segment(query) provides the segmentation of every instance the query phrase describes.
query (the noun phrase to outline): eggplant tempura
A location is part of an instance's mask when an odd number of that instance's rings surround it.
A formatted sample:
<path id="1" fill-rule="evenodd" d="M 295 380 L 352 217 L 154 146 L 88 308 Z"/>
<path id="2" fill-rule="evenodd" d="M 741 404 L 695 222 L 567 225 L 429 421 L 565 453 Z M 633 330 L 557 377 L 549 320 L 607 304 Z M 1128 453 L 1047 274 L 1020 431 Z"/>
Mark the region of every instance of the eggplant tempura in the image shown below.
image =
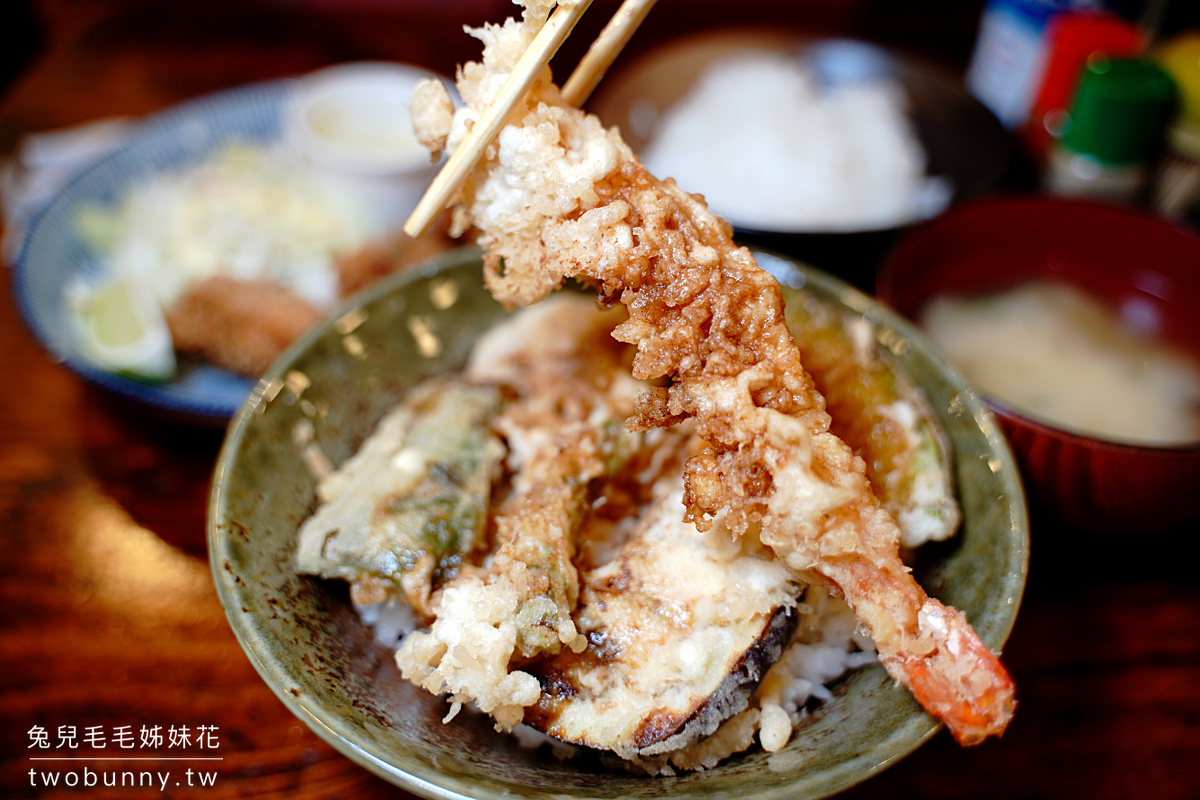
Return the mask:
<path id="1" fill-rule="evenodd" d="M 718 521 L 734 536 L 755 535 L 798 580 L 822 586 L 845 600 L 874 639 L 882 665 L 965 745 L 1003 732 L 1015 707 L 1014 686 L 1007 672 L 959 612 L 926 595 L 900 559 L 898 526 L 872 493 L 862 460 L 831 433 L 824 402 L 806 373 L 785 322 L 779 287 L 746 250 L 733 244 L 731 227 L 708 210 L 702 199 L 648 173 L 615 130 L 563 102 L 547 71 L 514 111 L 456 200 L 453 225 L 459 232 L 475 226 L 485 249 L 485 280 L 494 297 L 511 306 L 536 303 L 571 277 L 596 287 L 604 302 L 625 305 L 629 315 L 612 336 L 636 347 L 632 375 L 643 381 L 667 380 L 665 387 L 643 390 L 626 425 L 635 432 L 692 420 L 704 447 L 686 460 L 682 512 L 703 531 Z M 466 105 L 452 119 L 441 113 L 416 116 L 433 121 L 418 137 L 436 148 L 452 150 L 473 120 L 486 107 L 550 13 L 553 2 L 527 0 L 522 20 L 469 31 L 484 43 L 482 62 L 461 66 L 457 87 Z M 424 666 L 400 656 L 407 673 L 432 690 L 454 692 L 452 668 L 444 644 L 429 651 Z M 404 644 L 415 648 L 426 634 L 413 634 Z M 571 646 L 569 631 L 563 630 L 558 641 Z"/>

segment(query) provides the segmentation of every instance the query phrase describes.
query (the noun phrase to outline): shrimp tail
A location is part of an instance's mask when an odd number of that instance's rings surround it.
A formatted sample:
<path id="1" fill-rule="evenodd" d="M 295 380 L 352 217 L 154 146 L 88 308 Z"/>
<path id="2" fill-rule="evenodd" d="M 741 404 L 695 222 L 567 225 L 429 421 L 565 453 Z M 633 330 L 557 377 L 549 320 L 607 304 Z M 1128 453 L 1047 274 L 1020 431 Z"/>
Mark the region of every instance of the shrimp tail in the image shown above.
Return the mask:
<path id="1" fill-rule="evenodd" d="M 907 687 L 920 704 L 944 723 L 960 745 L 976 745 L 990 736 L 998 736 L 1004 731 L 1012 717 L 1016 706 L 1014 681 L 998 659 L 977 636 L 962 613 L 944 606 L 935 599 L 927 598 L 918 615 L 919 631 L 933 643 L 934 651 L 922 657 L 907 657 L 881 654 L 881 661 L 889 673 Z"/>

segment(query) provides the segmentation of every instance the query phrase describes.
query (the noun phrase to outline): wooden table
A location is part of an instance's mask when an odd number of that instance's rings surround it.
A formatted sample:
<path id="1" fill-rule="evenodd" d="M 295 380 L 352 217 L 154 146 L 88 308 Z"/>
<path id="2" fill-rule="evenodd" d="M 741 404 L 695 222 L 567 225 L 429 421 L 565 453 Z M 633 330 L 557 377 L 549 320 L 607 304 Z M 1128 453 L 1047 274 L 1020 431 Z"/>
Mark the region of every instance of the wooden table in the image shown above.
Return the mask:
<path id="1" fill-rule="evenodd" d="M 106 754 L 123 757 L 142 749 L 141 730 L 159 728 L 165 754 L 186 726 L 190 741 L 174 743 L 187 761 L 154 763 L 156 781 L 170 769 L 171 796 L 293 798 L 408 797 L 337 753 L 288 712 L 263 683 L 231 634 L 211 583 L 204 536 L 209 481 L 223 433 L 162 422 L 89 386 L 47 357 L 21 325 L 8 280 L 0 281 L 0 374 L 11 384 L 0 397 L 0 790 L 3 796 L 157 797 L 160 788 L 64 787 L 72 774 L 86 781 L 81 765 L 33 759 L 72 752 L 59 738 L 73 729 L 82 754 L 89 730 L 104 733 Z M 1200 792 L 1200 596 L 1194 572 L 1200 549 L 1193 528 L 1165 536 L 1083 541 L 1035 520 L 1032 574 L 1021 612 L 1005 655 L 1019 686 L 1020 710 L 1006 737 L 973 750 L 962 750 L 944 733 L 903 761 L 847 793 L 846 797 L 933 798 L 1193 798 Z M 116 114 L 141 114 L 222 86 L 305 71 L 337 60 L 396 57 L 446 71 L 477 52 L 454 18 L 427 10 L 356 13 L 245 11 L 234 17 L 174 13 L 109 17 L 58 43 L 9 94 L 0 110 L 0 142 L 11 144 L 19 134 Z M 830 30 L 863 31 L 857 3 L 823 4 L 811 17 Z M 909 22 L 912 41 L 945 40 L 951 21 Z M 953 16 L 958 27 L 946 53 L 960 60 L 969 49 L 973 19 Z M 705 16 L 647 25 L 640 47 L 671 34 L 676 24 L 702 26 Z M 798 23 L 788 5 L 767 3 L 759 13 Z M 508 5 L 496 2 L 469 23 L 507 13 Z M 57 791 L 42 787 L 42 773 L 59 773 Z M 38 730 L 45 730 L 49 749 L 37 748 Z M 714 3 L 706 22 L 721 21 Z M 208 752 L 221 761 L 197 761 Z"/>

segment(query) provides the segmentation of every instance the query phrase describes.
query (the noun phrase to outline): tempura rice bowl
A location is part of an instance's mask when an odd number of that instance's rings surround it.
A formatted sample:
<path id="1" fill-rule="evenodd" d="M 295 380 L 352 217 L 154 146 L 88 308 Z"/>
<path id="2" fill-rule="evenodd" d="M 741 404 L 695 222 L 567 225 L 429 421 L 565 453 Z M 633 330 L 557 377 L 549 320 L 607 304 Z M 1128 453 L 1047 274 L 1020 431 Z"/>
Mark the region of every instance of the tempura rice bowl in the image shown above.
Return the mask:
<path id="1" fill-rule="evenodd" d="M 465 712 L 445 725 L 446 702 L 404 681 L 388 648 L 377 643 L 352 606 L 344 585 L 296 575 L 292 563 L 295 532 L 315 506 L 314 466 L 340 463 L 354 452 L 386 410 L 420 380 L 461 365 L 474 339 L 506 314 L 481 287 L 479 251 L 464 248 L 368 290 L 332 320 L 292 347 L 263 377 L 230 428 L 215 475 L 209 514 L 209 548 L 215 583 L 234 632 L 267 683 L 299 718 L 346 756 L 397 785 L 424 797 L 635 797 L 808 798 L 828 796 L 869 777 L 912 751 L 940 728 L 878 665 L 863 667 L 832 686 L 832 698 L 813 707 L 810 719 L 783 749 L 771 754 L 755 749 L 710 770 L 655 778 L 611 767 L 587 752 L 564 760 L 554 749 L 495 732 L 486 717 Z M 999 650 L 1011 629 L 1025 580 L 1028 538 L 1025 506 L 1012 457 L 989 412 L 907 324 L 834 278 L 762 253 L 759 260 L 787 284 L 802 285 L 835 304 L 866 315 L 878 325 L 879 336 L 926 391 L 954 445 L 964 525 L 955 541 L 924 548 L 915 572 L 932 594 L 964 611 L 986 645 Z M 436 348 L 412 335 L 410 321 L 419 318 L 438 340 Z M 453 285 L 457 301 L 440 310 L 433 289 Z"/>

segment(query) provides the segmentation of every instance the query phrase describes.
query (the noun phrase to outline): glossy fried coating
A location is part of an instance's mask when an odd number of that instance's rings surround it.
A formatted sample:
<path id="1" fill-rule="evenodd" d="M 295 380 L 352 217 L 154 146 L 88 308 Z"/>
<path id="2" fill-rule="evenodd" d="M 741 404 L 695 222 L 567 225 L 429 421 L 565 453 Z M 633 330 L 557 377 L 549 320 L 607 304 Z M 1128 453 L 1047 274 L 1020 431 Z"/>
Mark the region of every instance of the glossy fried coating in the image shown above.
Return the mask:
<path id="1" fill-rule="evenodd" d="M 322 321 L 327 313 L 284 286 L 265 280 L 247 280 L 218 275 L 191 284 L 166 312 L 176 350 L 241 375 L 258 376 L 298 337 Z M 448 248 L 452 242 L 447 233 L 449 221 L 444 217 L 428 234 L 418 239 L 399 233 L 369 243 L 358 250 L 343 256 L 334 263 L 341 297 L 346 298 L 376 281 L 428 258 Z"/>
<path id="2" fill-rule="evenodd" d="M 167 311 L 166 316 L 176 350 L 239 374 L 256 376 L 264 372 L 281 352 L 303 333 L 320 322 L 324 315 L 320 310 L 288 289 L 268 281 L 238 279 L 217 275 L 192 284 Z"/>
<path id="3" fill-rule="evenodd" d="M 954 534 L 962 518 L 954 490 L 953 456 L 950 444 L 923 392 L 901 369 L 890 351 L 875 338 L 873 324 L 860 314 L 838 310 L 806 290 L 784 288 L 786 322 L 802 354 L 804 365 L 826 400 L 831 419 L 831 431 L 849 444 L 864 461 L 866 474 L 878 498 L 898 522 L 904 547 L 916 547 L 926 542 L 946 539 Z"/>
<path id="4" fill-rule="evenodd" d="M 561 296 L 494 329 L 478 344 L 466 372 L 468 380 L 505 387 L 516 397 L 492 423 L 507 447 L 506 468 L 512 472 L 512 485 L 497 505 L 493 527 L 494 549 L 488 566 L 468 571 L 443 589 L 435 601 L 435 618 L 428 630 L 408 634 L 397 651 L 396 661 L 405 677 L 432 692 L 450 694 L 452 716 L 468 701 L 493 716 L 501 727 L 513 727 L 542 693 L 537 678 L 519 668 L 528 660 L 565 649 L 582 650 L 586 643 L 573 618 L 581 585 L 574 561 L 577 530 L 590 504 L 589 483 L 619 468 L 637 438 L 618 423 L 631 409 L 635 392 L 621 348 L 608 337 L 614 315 L 596 315 L 592 301 Z"/>

